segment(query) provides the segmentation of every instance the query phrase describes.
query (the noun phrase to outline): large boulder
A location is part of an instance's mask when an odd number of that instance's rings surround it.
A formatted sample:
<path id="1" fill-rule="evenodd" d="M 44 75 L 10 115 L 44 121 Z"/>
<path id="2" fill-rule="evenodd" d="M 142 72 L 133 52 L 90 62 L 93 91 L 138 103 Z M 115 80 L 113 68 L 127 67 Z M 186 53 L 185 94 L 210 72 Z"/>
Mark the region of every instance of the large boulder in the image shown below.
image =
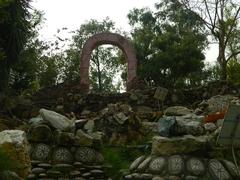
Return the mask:
<path id="1" fill-rule="evenodd" d="M 13 162 L 15 162 L 16 168 L 16 172 L 19 176 L 23 178 L 27 177 L 31 169 L 31 165 L 30 158 L 28 152 L 28 144 L 25 133 L 24 131 L 16 130 L 6 130 L 1 132 L 0 133 L 0 150 L 4 152 L 9 157 L 10 157 Z"/>
<path id="2" fill-rule="evenodd" d="M 170 138 L 159 136 L 157 136 L 153 137 L 152 150 L 152 154 L 155 155 L 167 155 L 182 154 L 186 154 L 200 151 L 205 152 L 207 148 L 208 141 L 208 137 L 206 136 L 201 136 L 195 137 L 191 135 L 184 135 L 186 136 L 178 137 L 174 137 Z"/>
<path id="3" fill-rule="evenodd" d="M 72 131 L 75 127 L 75 123 L 66 117 L 60 114 L 53 111 L 48 110 L 44 109 L 40 109 L 40 111 L 39 111 L 42 118 L 50 124 L 55 128 L 60 130 L 63 131 Z"/>
<path id="4" fill-rule="evenodd" d="M 176 135 L 185 135 L 189 134 L 197 136 L 204 134 L 204 129 L 202 123 L 204 117 L 200 116 L 193 115 L 189 114 L 190 115 L 181 116 L 177 116 L 176 119 L 176 125 L 175 123 L 173 134 Z"/>
<path id="5" fill-rule="evenodd" d="M 160 136 L 169 137 L 172 133 L 173 130 L 176 123 L 176 117 L 174 116 L 170 116 L 168 117 L 164 117 L 159 119 L 158 124 L 158 128 L 159 134 Z"/>

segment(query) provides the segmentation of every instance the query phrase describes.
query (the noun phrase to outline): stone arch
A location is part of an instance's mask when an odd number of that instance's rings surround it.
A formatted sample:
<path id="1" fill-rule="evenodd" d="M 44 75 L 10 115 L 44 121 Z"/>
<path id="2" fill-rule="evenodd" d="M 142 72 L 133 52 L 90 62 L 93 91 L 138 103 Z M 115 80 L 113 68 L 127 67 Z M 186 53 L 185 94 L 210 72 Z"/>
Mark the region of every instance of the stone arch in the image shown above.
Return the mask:
<path id="1" fill-rule="evenodd" d="M 89 90 L 89 70 L 91 55 L 92 52 L 97 46 L 105 44 L 109 44 L 114 45 L 118 47 L 123 51 L 125 58 L 127 62 L 127 90 L 129 90 L 133 88 L 135 80 L 136 80 L 137 72 L 137 61 L 135 51 L 132 45 L 129 40 L 128 40 L 124 37 L 116 33 L 104 32 L 105 33 L 101 33 L 94 35 L 87 40 L 83 47 L 81 56 L 80 67 L 80 78 L 81 78 L 80 82 L 81 88 L 84 92 L 88 92 Z"/>

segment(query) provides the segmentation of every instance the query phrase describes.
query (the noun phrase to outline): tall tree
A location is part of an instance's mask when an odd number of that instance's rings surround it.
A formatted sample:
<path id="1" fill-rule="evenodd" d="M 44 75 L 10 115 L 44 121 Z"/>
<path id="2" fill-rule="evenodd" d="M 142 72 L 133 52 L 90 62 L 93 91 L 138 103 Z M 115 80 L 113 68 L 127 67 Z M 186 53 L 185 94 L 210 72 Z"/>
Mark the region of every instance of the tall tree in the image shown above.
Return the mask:
<path id="1" fill-rule="evenodd" d="M 191 10 L 197 13 L 199 17 L 208 29 L 211 34 L 218 43 L 218 55 L 217 60 L 220 66 L 221 70 L 221 80 L 227 80 L 227 64 L 229 61 L 231 59 L 239 54 L 240 54 L 240 50 L 234 48 L 233 43 L 234 41 L 235 43 L 237 38 L 236 34 L 240 27 L 238 21 L 240 17 L 240 4 L 238 0 L 198 0 L 194 1 L 188 0 L 179 0 L 186 8 Z"/>
<path id="2" fill-rule="evenodd" d="M 10 73 L 11 69 L 15 63 L 19 60 L 19 56 L 21 52 L 24 48 L 24 46 L 28 38 L 31 27 L 29 20 L 30 16 L 29 10 L 30 6 L 30 0 L 8 0 L 4 2 L 1 1 L 0 6 L 0 14 L 1 18 L 0 23 L 0 47 L 1 51 L 0 72 L 0 91 L 4 91 L 8 86 Z"/>
<path id="3" fill-rule="evenodd" d="M 156 13 L 154 13 L 149 9 L 135 9 L 129 13 L 128 17 L 133 29 L 132 33 L 134 45 L 137 50 L 137 54 L 139 62 L 138 69 L 138 74 L 149 82 L 152 82 L 156 85 L 160 85 L 168 87 L 174 87 L 184 85 L 187 80 L 191 80 L 194 74 L 200 73 L 204 65 L 203 61 L 204 59 L 203 51 L 206 44 L 206 40 L 202 24 L 194 12 L 186 10 L 181 4 L 176 1 L 169 1 L 165 0 L 156 5 Z"/>

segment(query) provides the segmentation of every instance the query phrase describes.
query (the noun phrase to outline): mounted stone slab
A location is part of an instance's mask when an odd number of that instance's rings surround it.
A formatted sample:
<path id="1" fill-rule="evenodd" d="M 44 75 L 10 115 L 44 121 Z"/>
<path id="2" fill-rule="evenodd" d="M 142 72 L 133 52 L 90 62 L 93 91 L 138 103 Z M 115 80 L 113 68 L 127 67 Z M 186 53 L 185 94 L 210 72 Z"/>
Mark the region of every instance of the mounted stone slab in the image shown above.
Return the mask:
<path id="1" fill-rule="evenodd" d="M 153 137 L 152 150 L 152 154 L 155 155 L 166 155 L 183 154 L 187 154 L 192 152 L 201 151 L 205 152 L 208 141 L 208 137 L 206 136 L 201 136 L 195 137 L 191 135 L 186 135 L 182 137 L 176 137 L 170 138 L 159 136 L 157 136 Z"/>
<path id="2" fill-rule="evenodd" d="M 46 121 L 50 123 L 51 125 L 52 126 L 57 129 L 64 131 L 71 131 L 75 126 L 74 122 L 70 120 L 66 117 L 60 114 L 53 111 L 48 110 L 44 109 L 40 109 L 40 111 L 39 111 L 42 118 Z"/>

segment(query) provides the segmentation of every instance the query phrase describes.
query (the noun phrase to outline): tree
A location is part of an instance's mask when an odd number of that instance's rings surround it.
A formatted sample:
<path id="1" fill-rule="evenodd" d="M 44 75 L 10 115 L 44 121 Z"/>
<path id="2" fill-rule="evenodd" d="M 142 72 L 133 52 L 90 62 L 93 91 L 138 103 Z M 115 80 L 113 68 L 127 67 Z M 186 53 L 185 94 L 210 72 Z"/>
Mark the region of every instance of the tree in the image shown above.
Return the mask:
<path id="1" fill-rule="evenodd" d="M 186 8 L 195 12 L 199 17 L 205 25 L 205 27 L 209 29 L 209 31 L 214 38 L 218 44 L 218 55 L 217 60 L 220 66 L 221 70 L 221 80 L 227 80 L 227 64 L 231 58 L 240 54 L 240 50 L 235 48 L 233 43 L 240 40 L 236 35 L 239 30 L 239 25 L 238 21 L 240 17 L 240 4 L 233 0 L 198 0 L 194 1 L 186 0 L 179 0 Z"/>
<path id="2" fill-rule="evenodd" d="M 102 92 L 105 91 L 115 91 L 116 89 L 113 84 L 113 78 L 117 71 L 121 70 L 122 67 L 119 62 L 117 56 L 117 48 L 108 46 L 99 46 L 93 51 L 92 56 L 90 63 L 90 78 L 92 91 Z M 79 67 L 81 51 L 84 44 L 87 40 L 89 38 L 95 34 L 108 31 L 116 32 L 113 21 L 107 18 L 100 22 L 96 20 L 91 20 L 81 25 L 79 29 L 74 33 L 73 38 L 73 42 L 68 50 L 66 50 L 65 72 L 65 76 L 64 81 L 70 81 L 79 80 Z"/>
<path id="3" fill-rule="evenodd" d="M 11 69 L 15 63 L 19 61 L 19 56 L 21 52 L 24 48 L 24 46 L 30 33 L 31 26 L 29 21 L 30 15 L 29 10 L 30 4 L 30 0 L 7 0 L 0 3 L 0 14 L 1 18 L 0 23 L 0 49 L 1 53 L 0 54 L 1 58 L 0 65 L 0 92 L 5 90 L 8 86 L 10 74 Z"/>
<path id="4" fill-rule="evenodd" d="M 129 13 L 128 18 L 133 28 L 132 35 L 137 54 L 137 57 L 139 61 L 138 70 L 139 75 L 150 83 L 152 82 L 156 85 L 159 85 L 167 87 L 173 87 L 185 85 L 186 81 L 192 78 L 194 74 L 198 73 L 199 74 L 204 66 L 203 62 L 204 58 L 203 51 L 207 41 L 204 34 L 204 29 L 196 14 L 191 11 L 187 11 L 181 4 L 176 1 L 168 1 L 166 0 L 156 5 L 157 10 L 155 14 L 149 9 L 135 9 Z"/>

